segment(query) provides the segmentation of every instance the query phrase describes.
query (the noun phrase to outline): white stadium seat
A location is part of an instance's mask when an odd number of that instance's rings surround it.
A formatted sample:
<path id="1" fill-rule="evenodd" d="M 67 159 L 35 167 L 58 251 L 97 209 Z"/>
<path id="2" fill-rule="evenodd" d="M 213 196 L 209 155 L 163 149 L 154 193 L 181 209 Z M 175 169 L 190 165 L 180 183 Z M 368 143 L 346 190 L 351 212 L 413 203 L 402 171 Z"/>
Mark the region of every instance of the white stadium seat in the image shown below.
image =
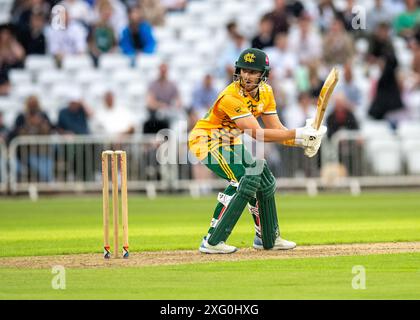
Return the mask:
<path id="1" fill-rule="evenodd" d="M 123 68 L 127 68 L 131 66 L 131 58 L 122 54 L 113 54 L 109 53 L 111 54 L 104 54 L 100 56 L 99 61 L 99 68 L 107 71 L 117 69 Z"/>
<path id="2" fill-rule="evenodd" d="M 104 73 L 98 70 L 94 69 L 89 69 L 85 70 L 79 70 L 74 76 L 75 81 L 79 84 L 83 86 L 88 86 L 94 83 L 98 82 L 102 82 L 106 80 Z"/>
<path id="3" fill-rule="evenodd" d="M 18 99 L 19 99 L 19 101 L 23 102 L 28 96 L 33 95 L 39 96 L 42 93 L 43 89 L 41 86 L 34 84 L 24 84 L 17 86 L 13 87 L 12 92 L 12 96 Z"/>
<path id="4" fill-rule="evenodd" d="M 137 55 L 136 60 L 136 68 L 142 70 L 144 70 L 157 69 L 162 62 L 163 62 L 161 58 L 157 55 L 156 55 L 140 54 L 142 55 Z"/>
<path id="5" fill-rule="evenodd" d="M 397 139 L 389 137 L 390 138 L 375 138 L 368 141 L 368 149 L 369 147 L 368 158 L 370 163 L 372 167 L 373 172 L 378 175 L 397 175 L 401 173 L 402 167 L 402 158 L 399 141 Z"/>
<path id="6" fill-rule="evenodd" d="M 67 55 L 63 57 L 62 66 L 63 69 L 72 71 L 83 70 L 93 68 L 93 62 L 92 57 L 86 54 L 82 54 L 84 55 Z"/>
<path id="7" fill-rule="evenodd" d="M 388 136 L 392 136 L 393 134 L 392 130 L 388 122 L 384 120 L 376 120 L 378 121 L 370 120 L 366 120 L 361 123 L 361 130 L 362 134 L 366 139 L 378 137 Z"/>
<path id="8" fill-rule="evenodd" d="M 12 86 L 17 85 L 24 84 L 28 84 L 32 83 L 32 75 L 28 70 L 22 69 L 11 69 L 9 72 L 9 79 Z"/>
<path id="9" fill-rule="evenodd" d="M 53 57 L 48 55 L 28 55 L 25 60 L 25 68 L 28 70 L 38 72 L 36 71 L 44 70 L 48 70 L 55 69 L 56 67 L 56 63 Z"/>
<path id="10" fill-rule="evenodd" d="M 402 148 L 407 168 L 408 174 L 411 174 L 420 175 L 420 140 L 417 138 L 409 140 L 404 140 L 402 143 Z"/>
<path id="11" fill-rule="evenodd" d="M 403 139 L 418 139 L 420 142 L 420 121 L 404 121 L 399 123 L 397 130 L 397 135 Z"/>
<path id="12" fill-rule="evenodd" d="M 133 69 L 129 68 L 131 69 L 123 69 L 117 70 L 113 73 L 111 74 L 111 78 L 112 80 L 120 90 L 129 85 L 133 83 L 143 82 L 144 78 L 141 73 L 138 69 Z"/>

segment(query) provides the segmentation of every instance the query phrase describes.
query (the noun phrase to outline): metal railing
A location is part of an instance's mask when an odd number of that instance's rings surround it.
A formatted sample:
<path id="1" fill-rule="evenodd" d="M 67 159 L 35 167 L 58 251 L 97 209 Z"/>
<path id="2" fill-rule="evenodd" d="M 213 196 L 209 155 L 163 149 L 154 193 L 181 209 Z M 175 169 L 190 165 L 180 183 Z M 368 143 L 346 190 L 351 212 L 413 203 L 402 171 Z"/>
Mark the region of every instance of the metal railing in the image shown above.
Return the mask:
<path id="1" fill-rule="evenodd" d="M 7 192 L 8 186 L 7 164 L 7 149 L 5 144 L 1 142 L 0 143 L 0 192 L 3 193 Z"/>
<path id="2" fill-rule="evenodd" d="M 128 177 L 128 186 L 130 191 L 146 191 L 149 196 L 154 196 L 157 191 L 173 191 L 188 190 L 193 196 L 202 194 L 203 189 L 218 189 L 226 186 L 226 181 L 211 174 L 204 167 L 207 177 L 197 177 L 195 170 L 200 165 L 193 164 L 189 156 L 186 139 L 167 139 L 163 136 L 147 135 L 136 135 L 120 137 L 98 136 L 71 136 L 54 135 L 50 136 L 20 136 L 11 141 L 8 149 L 9 165 L 5 162 L 6 149 L 4 145 L 0 145 L 1 172 L 0 181 L 0 190 L 6 191 L 8 186 L 10 193 L 26 192 L 34 188 L 38 191 L 67 192 L 100 191 L 102 187 L 101 166 L 101 151 L 109 149 L 127 151 Z M 325 139 L 318 155 L 311 159 L 304 157 L 302 149 L 286 147 L 278 144 L 266 144 L 263 153 L 255 156 L 265 158 L 277 179 L 279 188 L 294 189 L 305 189 L 310 193 L 316 193 L 318 187 L 348 188 L 357 193 L 361 187 L 380 186 L 420 186 L 420 176 L 411 174 L 407 170 L 402 156 L 399 170 L 382 173 L 372 160 L 376 156 L 368 141 L 357 131 L 345 131 L 336 133 L 331 140 Z M 253 148 L 252 143 L 247 146 L 252 154 Z M 157 161 L 166 157 L 172 161 Z M 381 141 L 386 141 L 387 137 L 381 137 Z"/>

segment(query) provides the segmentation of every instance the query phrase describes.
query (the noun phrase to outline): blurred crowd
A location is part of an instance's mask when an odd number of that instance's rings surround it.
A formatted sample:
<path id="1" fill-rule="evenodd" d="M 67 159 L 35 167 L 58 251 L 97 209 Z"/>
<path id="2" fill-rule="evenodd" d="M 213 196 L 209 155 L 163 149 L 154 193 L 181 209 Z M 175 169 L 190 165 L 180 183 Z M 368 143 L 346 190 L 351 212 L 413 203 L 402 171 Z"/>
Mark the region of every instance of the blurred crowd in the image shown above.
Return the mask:
<path id="1" fill-rule="evenodd" d="M 395 127 L 401 119 L 420 119 L 420 107 L 416 98 L 420 91 L 420 13 L 419 0 L 373 0 L 373 6 L 366 14 L 366 25 L 359 19 L 355 1 L 341 1 L 325 0 L 313 1 L 273 0 L 273 10 L 262 15 L 258 24 L 251 30 L 242 30 L 235 19 L 226 24 L 226 34 L 221 43 L 217 44 L 220 53 L 213 70 L 194 86 L 189 100 L 180 94 L 179 84 L 168 77 L 169 64 L 160 64 L 157 78 L 148 85 L 146 104 L 148 115 L 140 130 L 127 109 L 114 102 L 114 92 L 107 92 L 103 98 L 103 108 L 87 106 L 77 94 L 60 110 L 57 123 L 52 123 L 36 96 L 27 97 L 24 109 L 11 128 L 6 128 L 0 115 L 0 139 L 7 140 L 21 134 L 47 134 L 55 132 L 66 134 L 108 133 L 113 134 L 128 134 L 137 132 L 152 133 L 170 126 L 171 117 L 161 117 L 159 111 L 171 109 L 176 112 L 185 112 L 190 127 L 204 114 L 214 101 L 220 88 L 215 85 L 215 80 L 222 79 L 226 85 L 232 78 L 234 63 L 242 50 L 250 46 L 265 50 L 269 56 L 272 70 L 269 81 L 274 90 L 281 120 L 290 128 L 301 126 L 306 118 L 313 116 L 317 97 L 326 75 L 332 66 L 339 66 L 342 76 L 332 110 L 327 120 L 330 135 L 342 128 L 357 129 L 363 117 L 388 120 Z M 157 41 L 153 28 L 164 27 L 168 15 L 185 10 L 190 2 L 201 0 L 16 0 L 12 10 L 10 23 L 0 27 L 0 95 L 7 96 L 10 92 L 9 73 L 11 69 L 24 67 L 26 56 L 34 54 L 49 54 L 55 56 L 58 66 L 65 55 L 89 54 L 96 64 L 101 54 L 117 52 L 130 56 L 156 53 Z M 402 67 L 394 39 L 402 43 L 404 51 L 410 53 L 410 61 Z M 297 93 L 293 96 L 287 86 L 291 81 Z M 358 82 L 361 77 L 370 82 Z M 64 28 L 56 28 L 64 22 Z"/>

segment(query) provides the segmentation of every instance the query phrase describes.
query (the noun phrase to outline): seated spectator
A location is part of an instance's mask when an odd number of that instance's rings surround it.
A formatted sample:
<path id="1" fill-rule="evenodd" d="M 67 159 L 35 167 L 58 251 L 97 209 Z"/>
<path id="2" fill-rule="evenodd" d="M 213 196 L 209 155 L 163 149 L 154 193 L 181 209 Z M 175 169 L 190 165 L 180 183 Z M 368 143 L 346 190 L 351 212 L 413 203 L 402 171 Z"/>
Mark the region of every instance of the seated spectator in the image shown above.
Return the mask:
<path id="1" fill-rule="evenodd" d="M 273 23 L 269 16 L 266 15 L 261 18 L 259 25 L 259 33 L 252 40 L 252 46 L 253 48 L 264 49 L 264 48 L 273 46 L 274 43 L 273 38 Z"/>
<path id="2" fill-rule="evenodd" d="M 147 103 L 147 107 L 149 114 L 149 119 L 145 122 L 143 130 L 144 133 L 156 133 L 162 129 L 169 128 L 170 123 L 170 119 L 174 117 L 181 110 L 182 106 L 180 95 L 176 84 L 168 79 L 168 66 L 162 63 L 159 67 L 159 78 L 151 83 L 148 90 Z"/>
<path id="3" fill-rule="evenodd" d="M 46 54 L 46 41 L 44 33 L 44 28 L 46 23 L 44 14 L 41 12 L 33 11 L 30 17 L 30 24 L 29 28 L 25 28 L 20 30 L 18 37 L 19 41 L 24 48 L 26 55 L 35 54 Z"/>
<path id="4" fill-rule="evenodd" d="M 420 8 L 417 3 L 417 0 L 405 0 L 406 8 L 405 12 L 401 13 L 394 21 L 394 29 L 397 34 L 407 39 L 408 39 L 414 35 L 414 28 L 416 24 L 420 21 Z"/>
<path id="5" fill-rule="evenodd" d="M 361 91 L 358 85 L 354 82 L 353 77 L 352 66 L 351 62 L 347 62 L 344 66 L 343 78 L 341 82 L 340 80 L 338 85 L 337 90 L 342 91 L 351 104 L 356 107 L 359 107 L 361 102 Z"/>
<path id="6" fill-rule="evenodd" d="M 93 12 L 91 8 L 87 2 L 83 0 L 64 0 L 58 3 L 58 4 L 63 6 L 67 9 L 66 10 L 69 15 L 70 19 L 77 21 L 81 23 L 86 27 L 91 23 L 93 16 Z"/>
<path id="7" fill-rule="evenodd" d="M 381 0 L 375 0 L 375 3 L 372 9 L 368 12 L 366 20 L 367 26 L 367 31 L 370 33 L 374 32 L 379 24 L 383 22 L 389 24 L 392 22 L 393 18 L 393 13 L 390 8 L 387 1 Z"/>
<path id="8" fill-rule="evenodd" d="M 374 32 L 371 36 L 369 40 L 368 57 L 368 61 L 372 63 L 376 62 L 380 59 L 388 55 L 395 55 L 394 50 L 390 34 L 390 26 L 385 22 L 381 22 L 377 27 Z"/>
<path id="9" fill-rule="evenodd" d="M 133 56 L 141 52 L 150 54 L 155 52 L 156 42 L 152 33 L 152 28 L 150 24 L 144 19 L 144 14 L 142 10 L 138 7 L 133 7 L 129 9 L 129 25 L 123 30 L 120 41 L 120 46 L 123 53 L 127 55 Z"/>
<path id="10" fill-rule="evenodd" d="M 103 6 L 111 6 L 111 15 L 108 21 L 109 24 L 111 25 L 116 38 L 118 38 L 121 33 L 128 23 L 128 19 L 126 6 L 119 0 L 95 0 L 94 7 L 92 23 L 93 24 L 97 23 L 100 19 L 101 15 L 100 11 L 101 11 Z"/>
<path id="11" fill-rule="evenodd" d="M 289 30 L 290 25 L 289 18 L 289 13 L 287 12 L 286 1 L 284 0 L 275 0 L 275 5 L 274 10 L 268 13 L 267 16 L 272 20 L 273 24 L 273 38 L 278 33 L 287 33 Z"/>
<path id="12" fill-rule="evenodd" d="M 25 111 L 17 116 L 15 122 L 15 126 L 10 134 L 9 138 L 10 140 L 17 136 L 28 135 L 48 135 L 53 133 L 53 127 L 46 113 L 42 111 L 36 96 L 29 96 L 26 100 Z M 27 166 L 31 170 L 37 173 L 38 181 L 51 181 L 53 176 L 53 165 L 54 167 L 52 156 L 47 148 L 41 145 L 34 152 L 31 149 L 26 159 L 22 157 L 18 151 L 19 158 L 18 169 L 20 171 Z"/>
<path id="13" fill-rule="evenodd" d="M 90 52 L 93 57 L 95 62 L 97 62 L 100 55 L 104 53 L 115 52 L 117 43 L 114 31 L 110 23 L 111 18 L 113 13 L 111 4 L 107 1 L 102 1 L 100 7 L 98 8 L 99 12 L 99 19 L 94 26 L 93 25 L 89 37 L 89 46 Z"/>
<path id="14" fill-rule="evenodd" d="M 218 95 L 217 91 L 213 84 L 213 77 L 208 73 L 204 78 L 202 83 L 195 88 L 192 95 L 192 99 L 191 108 L 195 115 L 199 118 L 203 117 L 204 115 L 213 104 L 216 99 Z"/>
<path id="15" fill-rule="evenodd" d="M 346 31 L 342 17 L 339 15 L 337 15 L 334 20 L 328 32 L 324 38 L 323 53 L 324 51 L 323 57 L 326 64 L 330 67 L 337 65 L 342 65 L 352 58 L 354 51 L 354 46 L 352 37 Z"/>
<path id="16" fill-rule="evenodd" d="M 131 134 L 135 132 L 135 117 L 128 109 L 115 104 L 115 99 L 114 95 L 111 91 L 105 92 L 102 108 L 98 109 L 95 113 L 92 120 L 92 133 L 108 134 L 112 135 L 117 134 Z"/>
<path id="17" fill-rule="evenodd" d="M 4 26 L 0 26 L 0 95 L 6 95 L 9 93 L 10 87 L 8 75 L 10 69 L 15 68 L 22 68 L 25 56 L 25 52 L 23 48 L 16 39 L 12 33 L 11 27 L 7 25 L 2 25 Z"/>
<path id="18" fill-rule="evenodd" d="M 283 112 L 283 117 L 286 128 L 295 128 L 305 126 L 306 119 L 315 118 L 316 108 L 312 103 L 311 95 L 307 92 L 300 92 L 298 98 L 298 105 L 291 105 L 287 107 Z"/>
<path id="19" fill-rule="evenodd" d="M 60 110 L 58 118 L 57 129 L 62 134 L 89 134 L 88 119 L 91 117 L 92 113 L 87 106 L 83 103 L 81 99 L 81 95 L 77 92 L 71 92 L 69 99 L 68 106 Z"/>
<path id="20" fill-rule="evenodd" d="M 175 12 L 184 11 L 186 7 L 187 3 L 187 0 L 160 0 L 161 5 L 164 7 L 167 12 Z"/>
<path id="21" fill-rule="evenodd" d="M 324 33 L 331 28 L 330 27 L 338 10 L 335 8 L 333 0 L 321 0 L 320 2 L 319 0 L 318 10 L 318 14 L 316 20 L 321 31 L 323 33 Z"/>
<path id="22" fill-rule="evenodd" d="M 310 16 L 306 13 L 302 13 L 302 15 L 298 19 L 298 26 L 296 29 L 292 29 L 289 36 L 289 43 L 290 49 L 299 59 L 300 63 L 305 64 L 313 63 L 320 60 L 322 56 L 322 39 L 318 33 L 315 29 Z"/>
<path id="23" fill-rule="evenodd" d="M 5 144 L 8 140 L 9 131 L 4 122 L 3 113 L 4 112 L 0 111 L 0 144 Z"/>
<path id="24" fill-rule="evenodd" d="M 218 68 L 221 75 L 226 77 L 226 83 L 231 83 L 235 69 L 234 68 L 235 61 L 242 51 L 249 47 L 247 40 L 239 33 L 233 34 L 233 39 L 231 43 L 225 44 L 225 50 L 221 52 L 219 60 L 219 64 Z"/>
<path id="25" fill-rule="evenodd" d="M 29 1 L 24 1 L 19 6 L 18 2 L 20 1 L 15 1 L 16 7 L 13 14 L 12 20 L 14 25 L 16 25 L 19 30 L 24 30 L 30 28 L 30 21 L 32 13 L 34 12 L 43 14 L 45 18 L 49 16 L 51 7 L 49 1 L 43 0 L 27 0 Z"/>
<path id="26" fill-rule="evenodd" d="M 65 26 L 64 30 L 54 28 L 50 26 L 46 29 L 47 49 L 48 53 L 54 55 L 59 62 L 61 62 L 63 55 L 80 54 L 87 52 L 87 32 L 85 28 L 78 22 L 71 19 L 66 10 L 64 14 L 65 20 Z"/>
<path id="27" fill-rule="evenodd" d="M 153 26 L 161 26 L 164 24 L 165 18 L 165 9 L 160 1 L 150 0 L 139 0 L 139 4 L 144 11 L 145 19 L 150 22 Z"/>
<path id="28" fill-rule="evenodd" d="M 328 129 L 327 134 L 328 139 L 331 139 L 338 130 L 359 130 L 359 125 L 355 116 L 352 112 L 352 106 L 343 93 L 337 92 L 334 97 L 334 106 L 333 110 L 326 120 L 326 125 Z M 362 163 L 362 142 L 358 140 L 341 140 L 339 144 L 339 160 L 344 163 L 347 170 L 351 175 L 361 175 L 361 167 L 353 164 Z"/>
<path id="29" fill-rule="evenodd" d="M 284 33 L 280 33 L 276 35 L 274 44 L 276 45 L 273 47 L 266 48 L 265 52 L 269 56 L 270 60 L 270 66 L 277 80 L 287 78 L 293 77 L 294 71 L 298 66 L 298 62 L 295 55 L 290 51 L 288 44 L 288 35 Z"/>

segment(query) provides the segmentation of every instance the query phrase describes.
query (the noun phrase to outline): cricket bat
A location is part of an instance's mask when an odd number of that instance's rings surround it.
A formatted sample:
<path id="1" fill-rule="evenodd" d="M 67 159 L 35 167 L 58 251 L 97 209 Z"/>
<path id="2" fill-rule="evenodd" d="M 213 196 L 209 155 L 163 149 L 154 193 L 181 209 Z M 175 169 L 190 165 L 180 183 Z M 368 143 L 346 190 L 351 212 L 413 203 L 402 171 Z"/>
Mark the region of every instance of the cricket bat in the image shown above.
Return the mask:
<path id="1" fill-rule="evenodd" d="M 339 74 L 338 69 L 334 67 L 330 72 L 326 79 L 324 83 L 317 101 L 317 110 L 315 118 L 313 125 L 313 128 L 317 130 L 320 128 L 325 112 L 327 106 L 332 93 L 339 79 Z"/>

